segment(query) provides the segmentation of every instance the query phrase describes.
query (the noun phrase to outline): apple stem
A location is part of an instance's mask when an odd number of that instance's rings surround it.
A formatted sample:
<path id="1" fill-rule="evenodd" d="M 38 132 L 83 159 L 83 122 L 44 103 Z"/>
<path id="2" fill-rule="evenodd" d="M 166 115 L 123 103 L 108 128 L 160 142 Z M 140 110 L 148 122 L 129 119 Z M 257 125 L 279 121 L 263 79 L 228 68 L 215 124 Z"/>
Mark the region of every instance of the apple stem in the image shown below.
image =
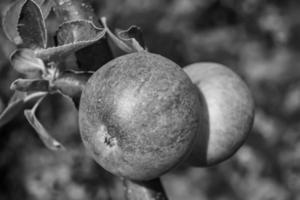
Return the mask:
<path id="1" fill-rule="evenodd" d="M 123 182 L 125 190 L 125 194 L 126 200 L 168 200 L 168 198 L 166 194 L 162 184 L 160 178 L 158 178 L 148 181 L 133 181 L 128 179 L 124 179 Z"/>

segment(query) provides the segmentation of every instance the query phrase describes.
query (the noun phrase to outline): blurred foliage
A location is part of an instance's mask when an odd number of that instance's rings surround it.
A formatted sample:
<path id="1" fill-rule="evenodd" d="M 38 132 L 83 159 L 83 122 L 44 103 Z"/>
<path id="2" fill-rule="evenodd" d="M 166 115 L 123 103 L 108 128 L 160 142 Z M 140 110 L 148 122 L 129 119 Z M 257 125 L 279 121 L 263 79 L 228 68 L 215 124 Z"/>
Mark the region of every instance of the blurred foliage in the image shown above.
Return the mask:
<path id="1" fill-rule="evenodd" d="M 182 66 L 195 62 L 212 61 L 227 65 L 243 77 L 252 90 L 257 106 L 254 127 L 245 145 L 229 160 L 217 166 L 205 169 L 180 167 L 162 178 L 170 199 L 205 200 L 295 200 L 300 199 L 300 70 L 299 62 L 300 44 L 300 19 L 299 14 L 300 2 L 296 0 L 200 0 L 128 0 L 98 1 L 94 0 L 93 5 L 99 17 L 106 16 L 111 27 L 126 28 L 133 24 L 142 27 L 149 51 L 161 54 L 173 60 Z M 122 181 L 106 172 L 87 156 L 80 141 L 77 124 L 77 111 L 61 98 L 54 96 L 39 107 L 39 115 L 48 130 L 68 147 L 65 153 L 54 153 L 44 147 L 32 128 L 26 123 L 22 114 L 16 119 L 0 129 L 0 200 L 38 199 L 53 200 L 68 199 L 72 200 L 95 199 L 123 199 Z M 14 47 L 4 36 L 1 29 L 0 36 L 0 112 L 12 93 L 9 89 L 10 84 L 18 75 L 10 66 L 8 58 Z M 5 11 L 10 0 L 1 0 L 0 5 L 1 14 Z"/>

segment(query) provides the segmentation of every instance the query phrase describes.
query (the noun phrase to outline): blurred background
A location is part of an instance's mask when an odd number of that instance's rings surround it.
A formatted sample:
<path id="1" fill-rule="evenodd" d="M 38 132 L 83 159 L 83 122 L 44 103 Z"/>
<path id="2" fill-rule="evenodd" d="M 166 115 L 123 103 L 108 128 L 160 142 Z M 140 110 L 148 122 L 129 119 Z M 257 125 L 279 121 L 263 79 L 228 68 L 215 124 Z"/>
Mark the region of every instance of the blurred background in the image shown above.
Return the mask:
<path id="1" fill-rule="evenodd" d="M 206 168 L 191 168 L 181 167 L 164 176 L 162 180 L 171 200 L 300 200 L 300 55 L 300 1 L 296 0 L 149 0 L 93 0 L 93 5 L 99 17 L 106 16 L 110 27 L 126 29 L 134 23 L 142 28 L 149 51 L 157 53 L 169 58 L 183 67 L 194 62 L 209 61 L 222 63 L 237 72 L 248 84 L 251 89 L 256 102 L 256 113 L 254 127 L 245 145 L 229 160 L 217 166 Z M 124 199 L 123 194 L 122 182 L 105 171 L 86 155 L 79 136 L 76 109 L 66 100 L 55 94 L 44 101 L 38 111 L 38 116 L 49 132 L 66 146 L 68 151 L 61 153 L 52 152 L 44 147 L 34 130 L 29 125 L 21 112 L 15 120 L 0 128 L 0 200 L 70 200 L 96 199 L 107 200 Z M 14 46 L 6 39 L 1 28 L 0 36 L 0 113 L 13 93 L 9 89 L 10 83 L 19 76 L 11 67 L 8 58 Z M 5 11 L 11 1 L 1 0 L 0 5 L 1 14 Z"/>

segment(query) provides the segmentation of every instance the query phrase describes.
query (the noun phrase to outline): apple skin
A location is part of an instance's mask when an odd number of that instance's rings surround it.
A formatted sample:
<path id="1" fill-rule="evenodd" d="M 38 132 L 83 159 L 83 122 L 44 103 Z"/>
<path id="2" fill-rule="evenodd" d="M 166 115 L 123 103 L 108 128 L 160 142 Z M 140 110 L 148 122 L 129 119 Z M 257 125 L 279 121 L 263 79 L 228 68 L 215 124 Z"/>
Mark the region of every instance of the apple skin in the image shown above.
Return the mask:
<path id="1" fill-rule="evenodd" d="M 201 98 L 204 103 L 206 109 L 201 111 L 206 115 L 202 121 L 201 130 L 198 134 L 197 142 L 195 142 L 193 150 L 188 160 L 191 165 L 198 166 L 209 166 L 217 164 L 231 157 L 242 145 L 245 141 L 252 127 L 254 118 L 254 102 L 250 91 L 244 81 L 234 72 L 225 66 L 217 63 L 201 63 L 197 63 L 186 66 L 184 70 L 189 76 L 194 84 L 198 87 Z"/>
<path id="2" fill-rule="evenodd" d="M 161 56 L 146 52 L 138 52 L 119 57 L 106 64 L 94 73 L 87 83 L 81 97 L 79 112 L 79 126 L 83 142 L 93 157 L 103 168 L 116 175 L 133 180 L 149 180 L 160 176 L 179 164 L 190 152 L 197 133 L 199 132 L 201 117 L 202 104 L 198 96 L 198 90 L 184 71 L 175 63 Z"/>

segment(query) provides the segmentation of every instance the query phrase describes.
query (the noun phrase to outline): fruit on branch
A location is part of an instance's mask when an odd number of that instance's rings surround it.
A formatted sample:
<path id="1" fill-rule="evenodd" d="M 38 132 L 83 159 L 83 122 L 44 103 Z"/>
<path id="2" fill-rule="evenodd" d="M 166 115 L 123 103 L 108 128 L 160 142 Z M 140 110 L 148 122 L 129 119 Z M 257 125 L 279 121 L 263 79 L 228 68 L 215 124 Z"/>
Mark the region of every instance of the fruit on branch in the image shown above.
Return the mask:
<path id="1" fill-rule="evenodd" d="M 194 148 L 189 159 L 192 165 L 199 166 L 206 166 L 219 163 L 225 160 L 234 154 L 245 141 L 253 123 L 254 113 L 254 103 L 250 92 L 247 86 L 244 82 L 238 75 L 228 68 L 222 65 L 214 63 L 195 63 L 184 68 L 184 70 L 189 76 L 193 82 L 197 86 L 203 97 L 206 110 L 206 116 L 201 124 L 202 127 L 197 141 L 194 145 Z"/>
<path id="2" fill-rule="evenodd" d="M 97 70 L 88 81 L 81 97 L 79 112 L 79 123 L 81 135 L 85 145 L 96 161 L 104 168 L 114 174 L 133 180 L 149 180 L 158 177 L 178 164 L 189 154 L 197 132 L 199 131 L 202 106 L 197 88 L 183 70 L 173 62 L 161 56 L 143 51 L 118 57 Z"/>

